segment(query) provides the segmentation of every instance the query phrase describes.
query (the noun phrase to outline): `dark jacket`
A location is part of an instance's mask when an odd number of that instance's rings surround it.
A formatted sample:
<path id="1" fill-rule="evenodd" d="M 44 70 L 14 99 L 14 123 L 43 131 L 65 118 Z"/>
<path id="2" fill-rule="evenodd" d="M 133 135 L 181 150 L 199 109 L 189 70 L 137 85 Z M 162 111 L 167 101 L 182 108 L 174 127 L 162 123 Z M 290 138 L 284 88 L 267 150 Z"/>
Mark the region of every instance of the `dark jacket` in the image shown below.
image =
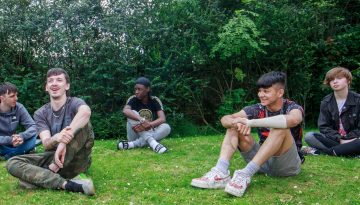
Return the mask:
<path id="1" fill-rule="evenodd" d="M 354 92 L 349 91 L 346 101 L 341 111 L 340 117 L 345 131 L 348 134 L 344 137 L 341 136 L 338 131 L 339 127 L 339 113 L 338 108 L 334 94 L 332 93 L 323 98 L 320 107 L 320 112 L 318 121 L 318 125 L 320 132 L 326 136 L 326 137 L 336 141 L 340 141 L 340 138 L 345 139 L 351 139 L 360 137 L 360 95 Z"/>

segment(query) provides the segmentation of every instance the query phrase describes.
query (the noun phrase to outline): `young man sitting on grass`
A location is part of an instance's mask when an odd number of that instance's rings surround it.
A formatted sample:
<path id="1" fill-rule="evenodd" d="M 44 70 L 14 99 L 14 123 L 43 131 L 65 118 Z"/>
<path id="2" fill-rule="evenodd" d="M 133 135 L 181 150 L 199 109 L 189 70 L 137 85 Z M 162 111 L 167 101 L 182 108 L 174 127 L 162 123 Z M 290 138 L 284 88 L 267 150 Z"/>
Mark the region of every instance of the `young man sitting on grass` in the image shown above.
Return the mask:
<path id="1" fill-rule="evenodd" d="M 294 139 L 300 140 L 301 144 L 302 131 L 301 124 L 303 120 L 303 111 L 302 107 L 293 102 L 283 98 L 286 82 L 286 75 L 282 72 L 272 71 L 261 76 L 257 83 L 260 103 L 245 107 L 239 112 L 229 115 L 224 116 L 221 120 L 222 125 L 226 128 L 226 133 L 223 141 L 219 158 L 216 165 L 207 173 L 202 177 L 193 179 L 191 183 L 192 186 L 211 189 L 216 188 L 225 188 L 225 192 L 235 196 L 241 197 L 249 185 L 254 174 L 260 172 L 273 176 L 291 176 L 299 174 L 301 169 L 301 160 L 298 154 L 297 147 Z M 231 180 L 229 168 L 231 158 L 236 150 L 240 150 L 242 156 L 247 163 L 246 167 L 235 171 Z M 255 142 L 251 134 L 251 127 L 257 127 L 260 138 L 260 144 Z"/>
<path id="2" fill-rule="evenodd" d="M 310 154 L 315 154 L 322 153 L 334 156 L 343 156 L 348 157 L 360 155 L 360 95 L 357 93 L 349 90 L 352 80 L 351 72 L 347 69 L 342 67 L 335 67 L 327 72 L 324 80 L 324 84 L 331 87 L 334 92 L 323 98 L 320 107 L 320 111 L 318 121 L 319 133 L 310 132 L 306 134 L 305 140 L 310 147 L 304 150 L 305 153 Z"/>
<path id="3" fill-rule="evenodd" d="M 14 156 L 28 153 L 35 148 L 36 136 L 36 128 L 34 120 L 31 117 L 27 110 L 22 104 L 17 102 L 18 98 L 17 95 L 18 93 L 17 88 L 14 84 L 7 82 L 0 84 L 0 160 L 6 160 Z M 18 132 L 19 125 L 21 125 L 26 129 L 22 132 Z"/>
<path id="4" fill-rule="evenodd" d="M 155 152 L 161 154 L 167 151 L 167 148 L 160 143 L 159 142 L 167 136 L 168 136 L 171 130 L 170 126 L 166 122 L 166 118 L 162 103 L 158 97 L 151 95 L 150 79 L 144 77 L 140 77 L 136 80 L 134 90 L 135 94 L 128 99 L 123 109 L 123 113 L 127 119 L 127 141 L 119 141 L 117 145 L 117 150 L 124 150 L 142 147 L 149 145 Z"/>
<path id="5" fill-rule="evenodd" d="M 69 97 L 70 81 L 68 73 L 64 70 L 60 68 L 52 68 L 47 73 L 46 85 L 45 87 L 50 97 L 50 101 L 35 112 L 34 117 L 37 131 L 42 141 L 45 151 L 44 153 L 32 154 L 13 157 L 7 162 L 6 167 L 9 173 L 15 177 L 19 178 L 20 186 L 26 188 L 33 188 L 40 187 L 54 189 L 61 189 L 73 192 L 80 192 L 87 195 L 94 195 L 95 191 L 94 186 L 92 181 L 88 179 L 72 179 L 77 175 L 86 171 L 91 166 L 91 153 L 94 142 L 94 134 L 90 122 L 91 111 L 89 106 L 81 99 L 76 97 Z"/>

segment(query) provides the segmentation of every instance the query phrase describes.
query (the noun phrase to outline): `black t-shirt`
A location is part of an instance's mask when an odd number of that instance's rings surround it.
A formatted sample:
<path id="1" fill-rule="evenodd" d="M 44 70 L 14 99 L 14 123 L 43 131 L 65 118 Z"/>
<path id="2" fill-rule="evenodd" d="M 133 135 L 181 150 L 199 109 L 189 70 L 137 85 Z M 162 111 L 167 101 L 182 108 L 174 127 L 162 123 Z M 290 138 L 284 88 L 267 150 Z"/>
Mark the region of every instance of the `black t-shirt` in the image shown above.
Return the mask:
<path id="1" fill-rule="evenodd" d="M 286 99 L 284 99 L 283 102 L 283 106 L 281 110 L 275 112 L 271 112 L 267 110 L 265 106 L 261 105 L 260 103 L 245 107 L 243 110 L 244 110 L 248 117 L 248 119 L 258 119 L 263 118 L 270 117 L 283 114 L 288 114 L 291 110 L 296 109 L 300 110 L 303 114 L 304 116 L 304 112 L 302 107 L 294 102 Z M 300 124 L 294 127 L 290 128 L 291 133 L 294 139 L 297 146 L 298 151 L 301 149 L 302 145 L 302 138 L 303 134 L 302 129 L 302 123 L 300 123 Z M 257 129 L 260 140 L 259 144 L 261 144 L 265 141 L 269 134 L 270 130 L 269 128 L 261 127 Z"/>
<path id="2" fill-rule="evenodd" d="M 126 105 L 128 105 L 132 108 L 130 109 L 137 111 L 140 115 L 140 116 L 145 118 L 146 120 L 151 121 L 156 120 L 158 117 L 157 112 L 164 109 L 161 101 L 160 100 L 160 99 L 155 96 L 150 96 L 150 98 L 147 104 L 143 104 L 135 95 L 132 95 L 127 101 Z"/>

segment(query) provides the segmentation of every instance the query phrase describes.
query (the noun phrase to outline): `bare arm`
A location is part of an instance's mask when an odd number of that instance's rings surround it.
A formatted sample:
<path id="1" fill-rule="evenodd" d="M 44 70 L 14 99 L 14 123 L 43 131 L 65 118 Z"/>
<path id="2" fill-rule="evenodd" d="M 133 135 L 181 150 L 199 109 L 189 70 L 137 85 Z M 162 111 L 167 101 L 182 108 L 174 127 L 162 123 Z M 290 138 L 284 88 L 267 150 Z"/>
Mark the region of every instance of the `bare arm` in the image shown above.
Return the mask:
<path id="1" fill-rule="evenodd" d="M 157 111 L 158 118 L 155 120 L 151 122 L 148 123 L 152 126 L 150 127 L 156 127 L 162 124 L 162 123 L 166 122 L 166 119 L 165 114 L 163 110 L 158 110 L 160 111 Z"/>
<path id="2" fill-rule="evenodd" d="M 72 139 L 77 130 L 78 130 L 83 127 L 89 122 L 91 114 L 91 112 L 90 108 L 86 105 L 81 105 L 78 109 L 77 113 L 68 127 L 64 128 L 61 132 L 56 134 L 52 137 L 49 130 L 45 130 L 40 133 L 39 135 L 41 139 L 44 146 L 45 150 L 50 150 L 54 148 L 60 143 L 68 144 Z"/>
<path id="3" fill-rule="evenodd" d="M 295 127 L 296 126 L 302 122 L 303 120 L 303 116 L 301 111 L 297 109 L 294 109 L 292 110 L 286 115 L 285 116 L 288 129 L 289 128 Z"/>
<path id="4" fill-rule="evenodd" d="M 51 134 L 49 130 L 46 130 L 42 131 L 39 135 L 40 139 L 42 140 L 42 144 L 43 144 L 45 150 L 51 150 L 57 146 L 58 142 L 56 139 L 55 134 L 54 137 L 51 137 Z"/>
<path id="5" fill-rule="evenodd" d="M 82 128 L 89 123 L 91 114 L 91 110 L 89 106 L 85 105 L 81 105 L 78 109 L 78 111 L 76 115 L 74 117 L 72 121 L 69 126 L 71 130 L 73 135 L 80 129 Z"/>
<path id="6" fill-rule="evenodd" d="M 254 119 L 250 120 L 243 118 L 238 118 L 234 120 L 236 123 L 240 123 L 251 127 L 260 127 L 279 128 L 283 128 L 281 129 L 294 127 L 301 123 L 303 119 L 302 113 L 301 111 L 297 109 L 292 109 L 288 114 L 284 115 L 278 115 L 270 117 L 258 119 Z"/>
<path id="7" fill-rule="evenodd" d="M 242 110 L 238 112 L 230 115 L 226 115 L 221 118 L 221 123 L 223 127 L 228 128 L 237 128 L 236 124 L 237 122 L 238 124 L 237 119 L 241 118 L 245 118 L 246 120 L 247 116 L 244 110 Z"/>

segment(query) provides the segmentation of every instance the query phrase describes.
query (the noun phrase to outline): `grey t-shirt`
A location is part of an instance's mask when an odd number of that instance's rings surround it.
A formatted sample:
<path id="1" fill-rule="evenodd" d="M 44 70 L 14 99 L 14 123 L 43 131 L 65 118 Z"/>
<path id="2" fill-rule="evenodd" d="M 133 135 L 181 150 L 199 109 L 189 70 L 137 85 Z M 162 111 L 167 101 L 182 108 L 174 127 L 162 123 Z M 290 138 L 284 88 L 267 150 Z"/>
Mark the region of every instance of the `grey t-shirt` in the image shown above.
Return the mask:
<path id="1" fill-rule="evenodd" d="M 36 125 L 36 129 L 38 134 L 45 130 L 49 130 L 52 136 L 58 133 L 67 126 L 69 126 L 77 112 L 78 112 L 78 108 L 82 105 L 86 105 L 85 101 L 79 98 L 75 97 L 68 97 L 64 106 L 57 111 L 56 112 L 52 110 L 50 103 L 46 104 L 37 110 L 34 114 L 34 118 Z"/>

